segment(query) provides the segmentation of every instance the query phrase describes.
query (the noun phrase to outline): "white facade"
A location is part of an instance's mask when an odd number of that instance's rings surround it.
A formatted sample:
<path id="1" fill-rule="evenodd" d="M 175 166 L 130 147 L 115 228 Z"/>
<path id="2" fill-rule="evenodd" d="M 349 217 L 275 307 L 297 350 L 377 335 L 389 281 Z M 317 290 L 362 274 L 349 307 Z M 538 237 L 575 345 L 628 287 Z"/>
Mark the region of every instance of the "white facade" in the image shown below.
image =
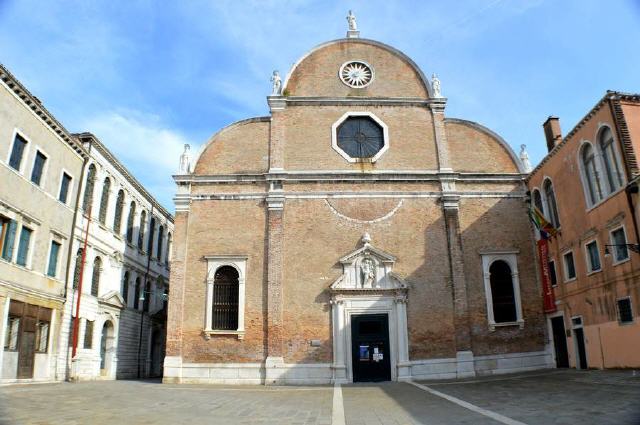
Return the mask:
<path id="1" fill-rule="evenodd" d="M 166 314 L 165 302 L 169 280 L 169 259 L 173 229 L 173 217 L 133 178 L 119 161 L 91 133 L 77 135 L 90 155 L 87 171 L 95 166 L 93 196 L 86 195 L 88 178 L 93 173 L 86 171 L 72 252 L 74 256 L 68 286 L 68 296 L 60 341 L 62 346 L 69 347 L 66 359 L 59 362 L 59 374 L 64 372 L 61 368 L 69 367 L 69 378 L 76 380 L 109 379 L 160 376 L 164 349 Z M 89 228 L 84 263 L 78 325 L 77 354 L 72 360 L 73 329 L 78 299 L 74 285 L 78 285 L 82 255 L 77 255 L 84 247 L 87 224 Z M 89 198 L 92 207 L 88 208 Z"/>

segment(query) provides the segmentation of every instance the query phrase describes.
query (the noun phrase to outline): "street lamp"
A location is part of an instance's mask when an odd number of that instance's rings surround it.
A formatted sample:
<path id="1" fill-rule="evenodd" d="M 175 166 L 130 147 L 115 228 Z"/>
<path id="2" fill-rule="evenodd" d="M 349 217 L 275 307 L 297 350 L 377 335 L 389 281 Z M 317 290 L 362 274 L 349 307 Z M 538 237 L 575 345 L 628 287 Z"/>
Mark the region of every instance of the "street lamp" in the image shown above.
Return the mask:
<path id="1" fill-rule="evenodd" d="M 605 245 L 604 253 L 605 257 L 606 257 L 610 256 L 609 247 L 621 247 L 623 246 L 632 251 L 636 253 L 640 253 L 640 244 L 608 244 L 610 245 Z"/>

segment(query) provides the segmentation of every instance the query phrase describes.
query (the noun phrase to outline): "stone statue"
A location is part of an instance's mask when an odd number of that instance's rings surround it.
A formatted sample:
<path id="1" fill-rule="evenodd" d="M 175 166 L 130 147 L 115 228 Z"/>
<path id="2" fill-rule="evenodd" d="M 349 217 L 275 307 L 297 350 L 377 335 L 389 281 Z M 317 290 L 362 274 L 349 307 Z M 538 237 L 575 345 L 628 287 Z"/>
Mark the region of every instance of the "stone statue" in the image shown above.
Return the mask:
<path id="1" fill-rule="evenodd" d="M 376 270 L 375 264 L 372 259 L 368 258 L 364 258 L 360 265 L 362 276 L 362 288 L 369 288 L 373 287 L 374 282 L 375 282 Z"/>
<path id="2" fill-rule="evenodd" d="M 527 145 L 523 144 L 521 146 L 521 150 L 519 156 L 524 168 L 525 173 L 530 173 L 532 170 L 532 166 L 530 162 L 528 154 L 526 150 L 526 146 Z"/>
<path id="3" fill-rule="evenodd" d="M 432 85 L 433 93 L 434 97 L 442 97 L 441 90 L 441 85 L 440 81 L 435 73 L 433 73 L 432 76 Z"/>
<path id="4" fill-rule="evenodd" d="M 355 15 L 353 14 L 351 10 L 350 9 L 346 18 L 348 22 L 349 31 L 357 31 L 357 24 Z"/>
<path id="5" fill-rule="evenodd" d="M 184 151 L 180 157 L 179 174 L 191 174 L 191 160 L 192 162 L 190 151 L 190 145 L 185 143 L 184 147 Z"/>
<path id="6" fill-rule="evenodd" d="M 274 69 L 271 79 L 272 85 L 273 83 L 272 90 L 272 95 L 281 95 L 282 83 L 281 78 L 278 71 Z"/>

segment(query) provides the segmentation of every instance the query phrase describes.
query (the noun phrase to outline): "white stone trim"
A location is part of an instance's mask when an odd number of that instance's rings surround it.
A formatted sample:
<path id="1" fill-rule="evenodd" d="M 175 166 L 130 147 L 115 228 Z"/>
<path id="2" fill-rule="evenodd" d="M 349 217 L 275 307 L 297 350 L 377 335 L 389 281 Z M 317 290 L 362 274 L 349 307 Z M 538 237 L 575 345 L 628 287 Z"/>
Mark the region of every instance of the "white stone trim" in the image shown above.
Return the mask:
<path id="1" fill-rule="evenodd" d="M 615 241 L 613 238 L 613 232 L 622 229 L 624 236 L 625 240 L 625 244 L 629 244 L 629 241 L 627 237 L 626 226 L 623 224 L 617 226 L 610 229 L 609 232 L 609 240 L 611 245 L 615 245 Z M 615 255 L 616 251 L 615 246 L 610 247 L 612 252 L 610 254 L 612 258 L 612 265 L 618 265 L 630 261 L 631 257 L 629 248 L 627 247 L 626 251 L 627 253 L 627 257 L 621 260 L 617 260 Z M 605 251 L 607 248 L 605 245 Z"/>
<path id="2" fill-rule="evenodd" d="M 524 326 L 524 320 L 522 310 L 520 291 L 519 277 L 516 253 L 495 253 L 491 254 L 481 254 L 482 260 L 484 283 L 487 314 L 488 325 L 490 330 L 494 331 L 496 327 L 505 326 L 518 326 L 522 329 Z M 493 263 L 500 260 L 507 263 L 511 270 L 512 281 L 516 311 L 516 322 L 508 322 L 496 323 L 494 318 L 493 303 L 490 279 L 490 268 Z"/>
<path id="3" fill-rule="evenodd" d="M 203 334 L 207 340 L 213 335 L 235 335 L 240 339 L 244 339 L 245 328 L 244 323 L 245 299 L 245 285 L 247 269 L 247 255 L 205 255 L 204 258 L 207 263 L 205 318 L 203 329 Z M 214 285 L 214 278 L 216 270 L 224 266 L 230 266 L 237 270 L 238 274 L 239 291 L 238 298 L 238 328 L 235 330 L 218 330 L 212 328 L 212 312 Z"/>
<path id="4" fill-rule="evenodd" d="M 369 224 L 375 223 L 379 222 L 384 221 L 390 218 L 399 210 L 402 205 L 404 200 L 401 198 L 396 206 L 390 211 L 386 214 L 382 216 L 372 220 L 362 220 L 349 217 L 341 213 L 331 204 L 327 198 L 324 198 L 326 205 L 328 206 L 332 213 L 345 220 L 358 223 Z"/>
<path id="5" fill-rule="evenodd" d="M 389 135 L 388 126 L 379 118 L 373 113 L 365 111 L 346 111 L 332 126 L 332 148 L 345 159 L 350 163 L 363 162 L 375 162 L 389 149 Z M 382 127 L 383 133 L 383 146 L 377 154 L 370 158 L 356 158 L 352 157 L 339 147 L 338 144 L 337 131 L 339 126 L 350 117 L 369 117 Z"/>
<path id="6" fill-rule="evenodd" d="M 30 181 L 30 175 L 28 178 L 25 173 L 26 169 L 27 158 L 29 157 L 30 151 L 33 144 L 30 138 L 26 136 L 26 132 L 16 127 L 13 131 L 11 140 L 9 146 L 8 152 L 6 158 L 6 166 L 15 171 Z M 11 156 L 13 151 L 16 135 L 20 135 L 27 143 L 24 149 L 18 171 L 9 165 Z"/>

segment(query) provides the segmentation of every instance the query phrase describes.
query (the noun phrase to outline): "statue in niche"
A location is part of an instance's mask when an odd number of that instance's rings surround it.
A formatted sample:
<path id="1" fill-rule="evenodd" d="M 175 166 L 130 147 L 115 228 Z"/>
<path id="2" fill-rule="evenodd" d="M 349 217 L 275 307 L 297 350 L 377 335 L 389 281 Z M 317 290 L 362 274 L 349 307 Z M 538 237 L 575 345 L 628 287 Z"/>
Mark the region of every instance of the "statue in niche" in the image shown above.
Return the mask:
<path id="1" fill-rule="evenodd" d="M 185 143 L 184 147 L 184 151 L 180 157 L 179 172 L 179 174 L 190 174 L 191 172 L 191 162 L 190 145 Z"/>
<path id="2" fill-rule="evenodd" d="M 366 258 L 361 262 L 360 266 L 362 277 L 362 288 L 370 288 L 374 286 L 376 274 L 376 266 L 374 262 L 371 258 Z"/>
<path id="3" fill-rule="evenodd" d="M 526 145 L 522 143 L 521 148 L 520 155 L 520 159 L 524 167 L 524 171 L 528 173 L 532 171 L 532 167 L 529 158 L 528 154 L 526 150 Z"/>
<path id="4" fill-rule="evenodd" d="M 432 83 L 433 93 L 434 97 L 442 97 L 441 90 L 441 85 L 440 81 L 435 73 L 433 73 L 432 76 Z"/>
<path id="5" fill-rule="evenodd" d="M 353 14 L 351 10 L 349 10 L 348 15 L 346 18 L 348 22 L 349 31 L 357 31 L 357 24 L 355 15 Z"/>
<path id="6" fill-rule="evenodd" d="M 272 95 L 280 95 L 281 93 L 281 87 L 282 83 L 281 78 L 278 71 L 274 70 L 271 78 L 272 86 Z"/>

